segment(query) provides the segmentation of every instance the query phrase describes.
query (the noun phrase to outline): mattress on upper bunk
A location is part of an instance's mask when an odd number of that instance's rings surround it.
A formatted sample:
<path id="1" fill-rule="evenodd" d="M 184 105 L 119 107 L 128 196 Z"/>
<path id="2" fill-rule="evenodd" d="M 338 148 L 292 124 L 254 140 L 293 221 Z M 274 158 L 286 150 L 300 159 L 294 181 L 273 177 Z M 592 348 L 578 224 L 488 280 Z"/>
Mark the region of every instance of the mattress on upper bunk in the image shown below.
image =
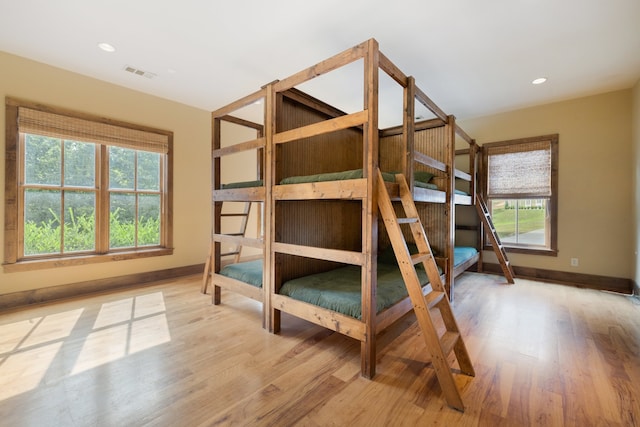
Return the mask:
<path id="1" fill-rule="evenodd" d="M 242 262 L 227 265 L 220 270 L 219 274 L 237 280 L 241 281 L 261 289 L 263 281 L 263 260 L 255 260 L 253 261 Z"/>
<path id="2" fill-rule="evenodd" d="M 470 247 L 456 246 L 454 249 L 454 266 L 457 266 L 472 258 L 478 254 L 478 250 L 474 247 Z"/>
<path id="3" fill-rule="evenodd" d="M 363 178 L 363 169 L 358 169 L 354 170 L 351 170 L 339 172 L 316 174 L 301 176 L 296 176 L 285 178 L 280 181 L 280 184 L 296 184 L 318 182 L 359 179 Z M 386 181 L 391 182 L 395 182 L 395 177 L 392 173 L 382 172 L 383 178 Z"/>
<path id="4" fill-rule="evenodd" d="M 260 187 L 264 185 L 262 180 L 253 180 L 255 181 L 250 181 L 236 182 L 224 184 L 221 185 L 221 189 L 236 189 L 241 188 Z"/>
<path id="5" fill-rule="evenodd" d="M 305 302 L 344 314 L 361 320 L 361 267 L 351 265 L 325 272 L 294 279 L 284 283 L 279 293 L 294 299 Z M 376 309 L 378 313 L 392 306 L 407 297 L 408 293 L 399 268 L 395 265 L 378 262 L 377 268 L 377 286 Z M 423 285 L 429 282 L 424 269 L 417 269 L 419 280 Z"/>

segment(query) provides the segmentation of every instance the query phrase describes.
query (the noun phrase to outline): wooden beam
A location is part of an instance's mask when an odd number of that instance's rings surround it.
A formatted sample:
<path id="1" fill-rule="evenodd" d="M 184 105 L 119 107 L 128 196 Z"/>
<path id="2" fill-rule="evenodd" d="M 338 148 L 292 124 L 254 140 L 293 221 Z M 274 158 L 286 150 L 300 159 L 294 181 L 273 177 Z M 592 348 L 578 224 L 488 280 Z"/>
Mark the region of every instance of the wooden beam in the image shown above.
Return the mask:
<path id="1" fill-rule="evenodd" d="M 414 156 L 414 160 L 417 162 L 444 172 L 447 172 L 447 165 L 444 163 L 435 159 L 424 154 L 419 152 L 415 152 Z"/>
<path id="2" fill-rule="evenodd" d="M 362 58 L 366 52 L 368 41 L 346 50 L 315 65 L 299 72 L 287 78 L 274 83 L 274 88 L 276 92 L 282 92 L 321 75 L 351 63 Z"/>
<path id="3" fill-rule="evenodd" d="M 448 116 L 423 92 L 420 88 L 416 87 L 416 99 L 427 108 L 440 119 L 444 121 L 444 122 L 448 122 Z"/>
<path id="4" fill-rule="evenodd" d="M 212 155 L 215 159 L 225 155 L 234 154 L 239 152 L 262 148 L 265 146 L 265 138 L 261 137 L 256 139 L 213 150 Z"/>
<path id="5" fill-rule="evenodd" d="M 273 244 L 273 248 L 275 252 L 310 258 L 319 259 L 342 263 L 354 265 L 363 265 L 364 256 L 361 252 L 357 252 L 314 247 L 274 242 Z"/>
<path id="6" fill-rule="evenodd" d="M 285 143 L 291 141 L 323 134 L 361 125 L 367 121 L 367 111 L 361 111 L 356 113 L 350 114 L 332 119 L 294 129 L 287 131 L 278 133 L 273 136 L 273 140 L 275 144 Z"/>
<path id="7" fill-rule="evenodd" d="M 221 108 L 216 110 L 211 113 L 212 119 L 219 118 L 226 116 L 248 105 L 252 104 L 266 96 L 265 89 L 261 89 Z"/>
<path id="8" fill-rule="evenodd" d="M 354 179 L 350 180 L 338 181 L 319 182 L 300 184 L 288 184 L 275 186 L 273 189 L 273 196 L 275 200 L 296 200 L 329 199 L 361 200 L 366 197 L 366 179 Z"/>
<path id="9" fill-rule="evenodd" d="M 379 52 L 379 64 L 381 69 L 394 80 L 398 83 L 404 88 L 408 87 L 408 77 L 394 64 L 381 52 Z"/>

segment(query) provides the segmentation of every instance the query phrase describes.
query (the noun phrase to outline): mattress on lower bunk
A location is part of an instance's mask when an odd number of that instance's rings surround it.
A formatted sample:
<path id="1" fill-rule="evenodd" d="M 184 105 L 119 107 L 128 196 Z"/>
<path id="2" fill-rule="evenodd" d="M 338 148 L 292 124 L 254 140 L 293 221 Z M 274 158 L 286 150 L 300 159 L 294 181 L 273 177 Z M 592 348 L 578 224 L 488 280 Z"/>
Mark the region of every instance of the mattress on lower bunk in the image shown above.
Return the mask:
<path id="1" fill-rule="evenodd" d="M 220 270 L 219 274 L 234 279 L 241 281 L 256 287 L 261 288 L 263 279 L 263 260 L 255 260 L 253 261 L 241 262 L 227 265 Z"/>
<path id="2" fill-rule="evenodd" d="M 455 246 L 454 249 L 454 266 L 457 266 L 472 258 L 478 254 L 477 248 L 471 247 Z"/>
<path id="3" fill-rule="evenodd" d="M 361 320 L 361 266 L 346 266 L 340 268 L 291 280 L 282 285 L 280 293 L 294 299 L 335 311 Z M 377 276 L 377 304 L 376 311 L 380 312 L 407 297 L 408 293 L 399 268 L 395 265 L 378 263 Z M 428 281 L 425 270 L 417 269 L 419 280 L 425 285 Z"/>

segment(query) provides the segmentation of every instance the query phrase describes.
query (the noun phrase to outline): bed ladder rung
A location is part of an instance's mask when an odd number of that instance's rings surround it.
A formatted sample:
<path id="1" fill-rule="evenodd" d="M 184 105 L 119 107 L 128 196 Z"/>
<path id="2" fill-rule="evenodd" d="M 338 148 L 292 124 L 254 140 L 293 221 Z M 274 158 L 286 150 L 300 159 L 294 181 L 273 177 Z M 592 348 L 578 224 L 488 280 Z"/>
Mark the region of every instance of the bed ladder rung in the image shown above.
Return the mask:
<path id="1" fill-rule="evenodd" d="M 419 218 L 411 217 L 407 217 L 409 218 L 398 218 L 397 221 L 400 224 L 414 224 L 418 222 L 419 220 Z"/>
<path id="2" fill-rule="evenodd" d="M 404 175 L 396 173 L 396 182 L 398 186 L 405 218 L 398 218 L 394 207 L 380 171 L 378 169 L 378 206 L 402 274 L 419 325 L 438 380 L 448 404 L 453 408 L 464 411 L 463 401 L 454 379 L 448 359 L 449 354 L 454 351 L 461 372 L 471 376 L 475 375 L 465 344 L 462 338 L 439 272 L 410 190 Z M 410 224 L 413 240 L 418 248 L 418 253 L 413 255 L 408 254 L 406 238 L 399 224 Z M 426 271 L 432 290 L 425 296 L 415 267 L 417 263 L 422 263 Z M 439 314 L 446 330 L 440 337 L 434 322 L 434 317 Z"/>
<path id="3" fill-rule="evenodd" d="M 211 237 L 209 253 L 205 263 L 205 267 L 203 275 L 203 280 L 201 288 L 201 292 L 206 294 L 210 284 L 210 278 L 213 271 L 214 260 L 216 256 L 214 248 L 216 243 L 215 234 L 223 234 L 227 236 L 241 237 L 245 236 L 252 203 L 251 201 L 245 201 L 242 212 L 224 213 L 220 212 L 213 215 L 219 215 L 219 218 L 214 219 L 217 221 L 217 227 L 220 227 L 221 217 L 234 217 L 241 218 L 238 227 L 238 232 L 230 233 L 224 233 L 214 232 Z M 234 249 L 228 252 L 217 254 L 220 257 L 235 255 L 234 263 L 239 263 L 242 249 L 242 243 L 236 243 Z M 218 296 L 215 300 L 219 300 Z"/>
<path id="4" fill-rule="evenodd" d="M 433 258 L 432 254 L 427 252 L 423 253 L 419 253 L 413 254 L 411 256 L 412 262 L 414 265 L 427 261 L 431 258 Z"/>
<path id="5" fill-rule="evenodd" d="M 443 297 L 444 299 L 446 295 L 446 292 L 432 291 L 426 295 L 425 298 L 428 308 L 430 309 L 432 308 L 442 301 Z"/>
<path id="6" fill-rule="evenodd" d="M 486 229 L 486 233 L 488 236 L 507 282 L 510 284 L 514 284 L 514 272 L 507 257 L 504 247 L 501 242 L 491 218 L 488 208 L 483 198 L 478 194 L 476 197 L 476 202 L 475 204 L 478 215 Z"/>

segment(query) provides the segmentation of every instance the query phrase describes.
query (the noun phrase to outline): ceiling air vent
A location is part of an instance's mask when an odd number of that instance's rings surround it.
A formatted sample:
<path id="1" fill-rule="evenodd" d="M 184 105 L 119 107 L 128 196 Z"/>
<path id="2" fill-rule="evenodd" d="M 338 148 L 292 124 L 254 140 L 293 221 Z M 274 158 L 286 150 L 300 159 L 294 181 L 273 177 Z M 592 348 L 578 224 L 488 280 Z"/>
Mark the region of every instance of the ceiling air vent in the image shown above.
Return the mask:
<path id="1" fill-rule="evenodd" d="M 124 68 L 125 71 L 136 75 L 145 77 L 149 79 L 154 79 L 157 75 L 153 73 L 139 69 L 136 68 L 128 65 L 127 64 Z"/>

